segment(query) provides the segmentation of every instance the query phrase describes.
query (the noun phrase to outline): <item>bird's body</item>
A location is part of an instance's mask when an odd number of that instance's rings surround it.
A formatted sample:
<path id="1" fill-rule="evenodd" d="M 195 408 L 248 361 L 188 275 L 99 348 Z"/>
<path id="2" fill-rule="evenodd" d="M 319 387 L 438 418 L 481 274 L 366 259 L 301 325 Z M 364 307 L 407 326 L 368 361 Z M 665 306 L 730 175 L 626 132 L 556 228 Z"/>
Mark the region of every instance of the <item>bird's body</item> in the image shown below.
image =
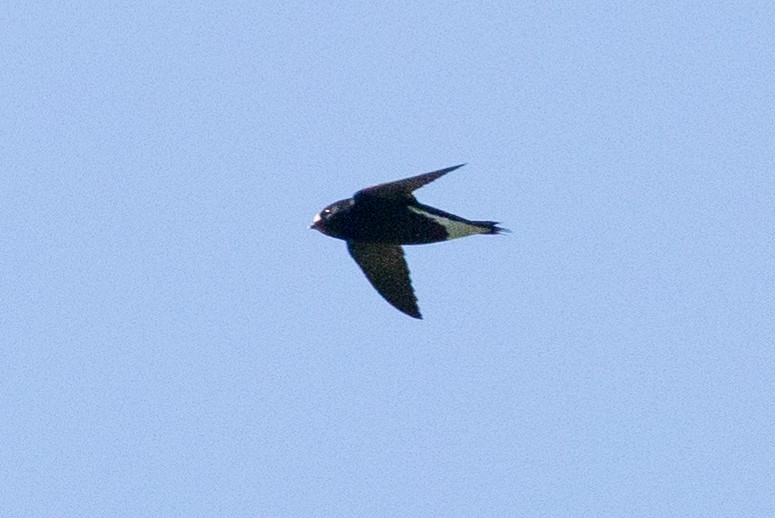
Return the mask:
<path id="1" fill-rule="evenodd" d="M 403 256 L 402 245 L 427 244 L 475 234 L 498 234 L 506 231 L 492 221 L 472 221 L 420 203 L 413 196 L 413 191 L 455 169 L 461 165 L 359 190 L 352 198 L 338 201 L 328 206 L 315 216 L 311 227 L 327 235 L 347 241 L 349 251 L 374 287 L 388 302 L 401 311 L 415 318 L 421 318 L 409 277 L 409 271 Z"/>
<path id="2" fill-rule="evenodd" d="M 477 233 L 498 233 L 493 227 L 494 222 L 473 222 L 416 202 L 408 204 L 402 201 L 380 200 L 380 203 L 354 203 L 351 199 L 338 202 L 338 218 L 333 218 L 326 226 L 326 234 L 332 237 L 353 241 L 388 243 L 399 245 L 408 245 L 433 243 Z"/>

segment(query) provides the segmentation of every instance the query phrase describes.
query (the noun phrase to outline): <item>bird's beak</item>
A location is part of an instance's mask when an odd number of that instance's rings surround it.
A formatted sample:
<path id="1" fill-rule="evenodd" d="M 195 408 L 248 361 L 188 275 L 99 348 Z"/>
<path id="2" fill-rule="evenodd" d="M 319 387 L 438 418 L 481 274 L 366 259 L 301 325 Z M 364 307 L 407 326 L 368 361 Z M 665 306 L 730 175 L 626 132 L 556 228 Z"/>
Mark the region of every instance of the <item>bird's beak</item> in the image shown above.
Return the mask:
<path id="1" fill-rule="evenodd" d="M 311 224 L 308 229 L 318 229 L 318 225 L 321 221 L 321 217 L 319 213 L 315 215 Z"/>

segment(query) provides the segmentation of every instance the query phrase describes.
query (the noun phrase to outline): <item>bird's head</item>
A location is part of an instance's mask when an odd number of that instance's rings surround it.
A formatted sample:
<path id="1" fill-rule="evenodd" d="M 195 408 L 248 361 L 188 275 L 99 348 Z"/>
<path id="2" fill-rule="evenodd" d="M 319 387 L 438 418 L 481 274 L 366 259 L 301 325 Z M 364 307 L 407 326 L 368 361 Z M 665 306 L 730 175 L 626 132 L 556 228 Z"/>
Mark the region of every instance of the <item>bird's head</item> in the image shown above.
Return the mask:
<path id="1" fill-rule="evenodd" d="M 342 238 L 342 232 L 346 223 L 346 217 L 344 217 L 354 202 L 352 199 L 348 199 L 338 201 L 326 207 L 314 216 L 312 223 L 309 228 L 317 230 L 322 233 L 334 237 L 338 237 Z"/>

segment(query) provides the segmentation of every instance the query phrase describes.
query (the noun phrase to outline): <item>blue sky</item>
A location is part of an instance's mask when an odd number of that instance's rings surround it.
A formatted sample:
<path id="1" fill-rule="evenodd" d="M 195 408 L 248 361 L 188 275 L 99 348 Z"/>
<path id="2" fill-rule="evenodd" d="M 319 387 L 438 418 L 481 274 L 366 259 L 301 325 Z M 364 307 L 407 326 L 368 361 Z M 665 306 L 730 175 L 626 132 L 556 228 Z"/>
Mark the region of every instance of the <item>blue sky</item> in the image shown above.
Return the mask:
<path id="1" fill-rule="evenodd" d="M 1 418 L 0 515 L 17 516 L 769 516 L 775 515 L 775 241 L 775 9 L 770 2 L 556 3 L 341 3 L 138 3 L 18 4 L 0 18 L 0 171 Z M 514 233 L 406 248 L 424 321 L 412 320 L 390 307 L 368 285 L 343 244 L 306 228 L 318 209 L 365 186 L 461 163 L 469 164 L 418 192 L 419 201 L 474 219 L 499 220 Z"/>

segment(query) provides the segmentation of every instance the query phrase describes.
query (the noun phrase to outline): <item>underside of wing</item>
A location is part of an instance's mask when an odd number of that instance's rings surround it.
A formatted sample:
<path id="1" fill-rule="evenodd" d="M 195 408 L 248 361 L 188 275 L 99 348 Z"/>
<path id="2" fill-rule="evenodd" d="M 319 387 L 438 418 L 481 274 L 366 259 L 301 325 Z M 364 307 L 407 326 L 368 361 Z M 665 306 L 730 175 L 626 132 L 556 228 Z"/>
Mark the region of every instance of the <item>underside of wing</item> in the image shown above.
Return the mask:
<path id="1" fill-rule="evenodd" d="M 347 244 L 349 253 L 358 264 L 372 285 L 389 303 L 402 312 L 414 318 L 422 319 L 411 283 L 409 271 L 401 246 L 378 243 L 367 243 L 348 241 Z"/>
<path id="2" fill-rule="evenodd" d="M 412 193 L 416 190 L 450 172 L 465 165 L 464 163 L 454 166 L 392 182 L 385 183 L 369 187 L 361 190 L 355 193 L 354 198 L 357 201 L 364 201 L 370 198 L 414 200 Z"/>

